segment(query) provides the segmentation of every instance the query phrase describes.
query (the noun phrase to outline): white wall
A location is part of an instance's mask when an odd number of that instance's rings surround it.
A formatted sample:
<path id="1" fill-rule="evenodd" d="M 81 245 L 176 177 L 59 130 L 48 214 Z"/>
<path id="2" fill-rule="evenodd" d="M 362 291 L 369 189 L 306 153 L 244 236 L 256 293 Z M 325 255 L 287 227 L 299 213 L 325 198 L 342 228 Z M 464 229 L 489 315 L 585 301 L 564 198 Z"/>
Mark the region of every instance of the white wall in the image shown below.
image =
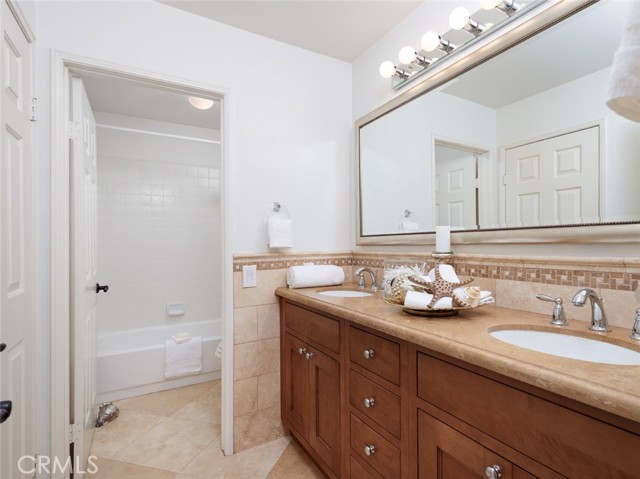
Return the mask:
<path id="1" fill-rule="evenodd" d="M 221 241 L 220 176 L 220 145 L 107 129 L 99 126 L 97 134 L 98 168 L 98 268 L 101 283 L 110 285 L 109 293 L 98 298 L 99 333 L 221 318 Z M 95 113 L 98 123 L 120 126 L 125 123 L 131 128 L 150 131 L 170 130 L 170 124 L 114 115 Z M 165 305 L 174 302 L 185 303 L 185 315 L 168 317 Z M 186 137 L 199 137 L 199 128 L 179 128 Z"/>
<path id="2" fill-rule="evenodd" d="M 348 208 L 351 158 L 353 154 L 351 111 L 351 68 L 350 64 L 290 46 L 211 21 L 152 1 L 130 2 L 43 2 L 38 4 L 39 86 L 43 106 L 48 105 L 49 69 L 49 52 L 54 49 L 159 73 L 228 88 L 232 96 L 230 158 L 235 177 L 233 248 L 235 252 L 268 252 L 265 242 L 264 223 L 266 210 L 276 200 L 287 206 L 294 219 L 294 250 L 346 250 L 351 242 L 344 232 L 351 229 Z M 43 163 L 47 162 L 48 140 L 48 123 L 45 112 L 39 128 Z"/>

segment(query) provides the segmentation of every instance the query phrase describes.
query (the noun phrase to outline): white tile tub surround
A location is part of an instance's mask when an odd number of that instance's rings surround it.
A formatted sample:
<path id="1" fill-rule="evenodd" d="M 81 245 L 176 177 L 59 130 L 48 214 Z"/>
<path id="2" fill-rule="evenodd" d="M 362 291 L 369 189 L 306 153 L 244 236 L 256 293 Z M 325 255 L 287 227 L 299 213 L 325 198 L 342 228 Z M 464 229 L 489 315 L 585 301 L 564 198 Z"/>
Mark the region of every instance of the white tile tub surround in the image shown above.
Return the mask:
<path id="1" fill-rule="evenodd" d="M 99 297 L 99 331 L 103 333 L 149 327 L 186 321 L 205 320 L 219 317 L 221 308 L 220 240 L 220 181 L 218 168 L 139 159 L 98 156 L 98 263 L 100 283 L 110 285 L 109 293 Z M 187 310 L 183 316 L 169 317 L 166 312 L 166 305 L 173 302 L 183 302 Z"/>

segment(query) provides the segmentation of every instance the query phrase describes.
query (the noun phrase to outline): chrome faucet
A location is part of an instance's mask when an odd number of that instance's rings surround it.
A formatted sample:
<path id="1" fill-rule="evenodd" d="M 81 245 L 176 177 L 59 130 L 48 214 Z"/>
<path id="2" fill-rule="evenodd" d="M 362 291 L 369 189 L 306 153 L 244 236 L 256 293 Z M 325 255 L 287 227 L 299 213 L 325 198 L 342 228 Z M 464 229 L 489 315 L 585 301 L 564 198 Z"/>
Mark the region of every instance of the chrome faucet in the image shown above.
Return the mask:
<path id="1" fill-rule="evenodd" d="M 588 297 L 591 303 L 592 315 L 592 323 L 589 329 L 599 332 L 608 332 L 612 330 L 609 327 L 607 318 L 604 310 L 602 298 L 593 290 L 589 288 L 585 288 L 578 291 L 574 296 L 572 300 L 573 305 L 580 307 L 583 307 Z"/>
<path id="2" fill-rule="evenodd" d="M 367 267 L 361 267 L 354 271 L 354 276 L 358 276 L 359 280 L 358 287 L 363 289 L 365 286 L 365 280 L 364 273 L 367 272 L 371 275 L 372 284 L 371 291 L 377 291 L 378 285 L 377 276 L 375 272 Z"/>

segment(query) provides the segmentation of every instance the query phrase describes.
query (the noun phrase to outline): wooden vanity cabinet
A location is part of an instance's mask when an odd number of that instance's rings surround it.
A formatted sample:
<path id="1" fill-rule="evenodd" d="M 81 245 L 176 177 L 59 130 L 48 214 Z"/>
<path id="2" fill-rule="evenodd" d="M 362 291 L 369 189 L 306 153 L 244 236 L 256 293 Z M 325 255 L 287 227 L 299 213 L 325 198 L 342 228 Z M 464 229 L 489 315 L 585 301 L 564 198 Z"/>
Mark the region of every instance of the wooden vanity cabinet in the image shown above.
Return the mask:
<path id="1" fill-rule="evenodd" d="M 328 477 L 340 477 L 341 459 L 341 372 L 339 347 L 340 341 L 341 321 L 323 316 L 283 301 L 281 318 L 282 332 L 281 360 L 282 418 L 284 424 L 313 457 Z M 314 340 L 315 336 L 327 340 L 328 347 Z M 301 321 L 303 325 L 297 328 Z"/>
<path id="2" fill-rule="evenodd" d="M 485 479 L 492 476 L 487 467 L 498 466 L 501 472 L 500 479 L 640 479 L 640 425 L 582 404 L 360 325 L 281 299 L 282 422 L 329 478 L 375 479 Z"/>

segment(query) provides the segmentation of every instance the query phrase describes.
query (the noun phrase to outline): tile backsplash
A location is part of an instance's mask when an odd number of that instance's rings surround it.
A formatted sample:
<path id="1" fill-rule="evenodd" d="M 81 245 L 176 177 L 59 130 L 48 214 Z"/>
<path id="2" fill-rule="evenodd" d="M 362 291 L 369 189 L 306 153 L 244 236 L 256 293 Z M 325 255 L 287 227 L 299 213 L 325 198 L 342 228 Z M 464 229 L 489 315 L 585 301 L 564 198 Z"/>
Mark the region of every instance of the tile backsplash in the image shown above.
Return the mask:
<path id="1" fill-rule="evenodd" d="M 345 282 L 352 282 L 353 269 L 364 266 L 382 271 L 385 258 L 399 257 L 428 263 L 431 268 L 434 263 L 430 255 L 403 253 L 338 252 L 334 253 L 284 253 L 241 255 L 234 255 L 234 330 L 235 336 L 234 397 L 234 423 L 235 449 L 239 451 L 284 435 L 280 421 L 279 362 L 279 308 L 274 291 L 277 287 L 286 286 L 286 272 L 288 267 L 305 263 L 334 264 L 345 268 Z M 582 287 L 591 287 L 602 295 L 611 325 L 631 328 L 638 304 L 633 295 L 640 282 L 640 261 L 636 258 L 585 258 L 505 256 L 491 255 L 455 255 L 452 263 L 461 276 L 474 276 L 474 285 L 493 292 L 498 306 L 510 309 L 528 311 L 551 315 L 553 304 L 537 300 L 534 294 L 543 293 L 563 297 L 568 319 L 585 321 L 585 329 L 591 313 L 589 307 L 579 308 L 571 305 L 571 297 Z M 257 288 L 242 288 L 242 265 L 257 264 Z"/>

